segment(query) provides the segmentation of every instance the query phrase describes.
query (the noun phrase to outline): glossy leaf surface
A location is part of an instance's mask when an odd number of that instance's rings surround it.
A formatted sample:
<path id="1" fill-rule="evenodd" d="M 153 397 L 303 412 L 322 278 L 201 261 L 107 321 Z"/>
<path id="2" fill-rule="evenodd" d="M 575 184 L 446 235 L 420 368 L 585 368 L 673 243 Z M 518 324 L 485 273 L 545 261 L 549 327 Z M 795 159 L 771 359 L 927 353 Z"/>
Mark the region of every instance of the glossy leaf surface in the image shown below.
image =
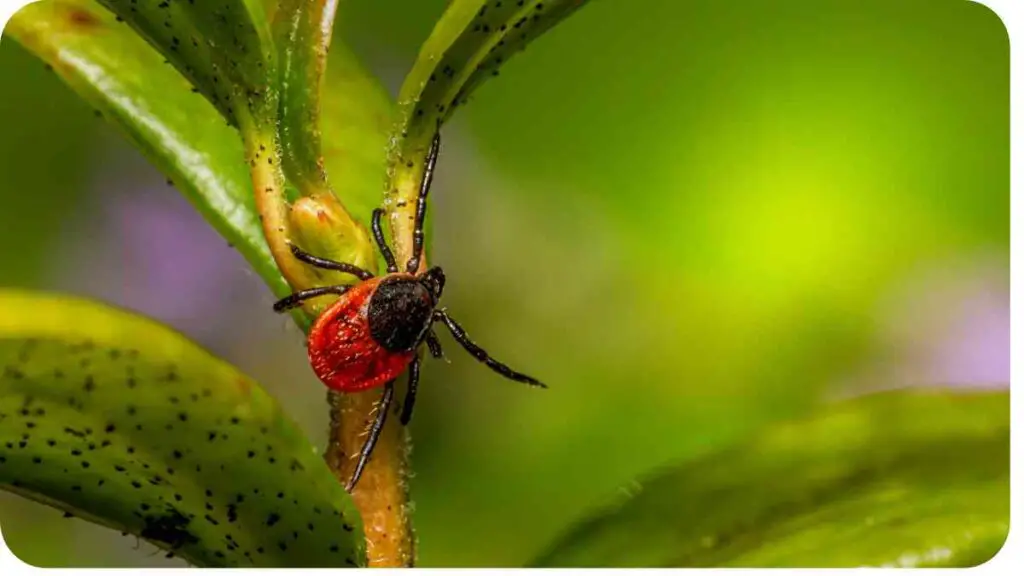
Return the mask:
<path id="1" fill-rule="evenodd" d="M 350 498 L 294 422 L 258 384 L 177 333 L 142 317 L 92 302 L 58 296 L 5 290 L 0 291 L 0 487 L 87 519 L 140 536 L 196 564 L 206 566 L 350 566 L 363 563 L 365 554 L 360 521 Z"/>
<path id="2" fill-rule="evenodd" d="M 973 566 L 990 559 L 1005 541 L 1009 522 L 1009 397 L 1007 393 L 891 392 L 838 403 L 814 418 L 770 429 L 743 446 L 694 461 L 639 482 L 629 490 L 635 495 L 577 525 L 535 562 L 540 566 L 645 567 L 762 567 Z"/>
<path id="3" fill-rule="evenodd" d="M 250 113 L 257 115 L 257 120 L 267 120 L 274 112 L 276 87 L 275 62 L 269 24 L 262 0 L 206 0 L 201 2 L 165 0 L 98 0 L 145 38 L 231 121 L 251 122 Z"/>
<path id="4" fill-rule="evenodd" d="M 193 92 L 190 82 L 164 61 L 162 55 L 109 12 L 89 0 L 42 0 L 20 10 L 5 28 L 5 37 L 13 38 L 54 69 L 57 74 L 110 121 L 114 122 L 193 204 L 230 244 L 239 250 L 277 296 L 290 292 L 268 249 L 253 201 L 252 182 L 239 134 L 218 117 L 217 110 L 200 95 Z M 386 93 L 344 46 L 335 44 L 323 82 L 324 162 L 334 188 L 352 214 L 366 223 L 373 208 L 380 204 L 380 192 L 383 186 L 385 145 L 393 107 Z"/>

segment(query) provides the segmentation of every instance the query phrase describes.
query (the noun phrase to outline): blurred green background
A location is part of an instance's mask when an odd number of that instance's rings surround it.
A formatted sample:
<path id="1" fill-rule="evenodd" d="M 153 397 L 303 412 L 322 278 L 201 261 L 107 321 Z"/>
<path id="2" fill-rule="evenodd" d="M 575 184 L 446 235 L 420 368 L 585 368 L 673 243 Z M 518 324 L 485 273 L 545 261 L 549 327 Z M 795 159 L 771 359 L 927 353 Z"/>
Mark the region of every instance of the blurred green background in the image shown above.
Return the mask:
<path id="1" fill-rule="evenodd" d="M 584 512 L 627 490 L 638 474 L 721 447 L 771 421 L 796 416 L 831 398 L 875 388 L 918 385 L 1004 386 L 1009 378 L 1009 53 L 1004 25 L 986 7 L 963 0 L 778 0 L 740 3 L 709 0 L 597 0 L 513 60 L 450 124 L 433 196 L 433 259 L 449 273 L 446 306 L 492 354 L 552 384 L 549 391 L 528 390 L 499 379 L 448 344 L 449 361 L 427 364 L 413 434 L 415 520 L 422 566 L 514 566 L 523 564 Z M 141 311 L 175 326 L 253 375 L 277 395 L 319 444 L 326 438 L 325 391 L 305 363 L 301 332 L 269 310 L 273 298 L 247 266 L 119 135 L 19 46 L 5 39 L 0 46 L 0 284 L 85 294 Z M 131 566 L 174 564 L 144 544 L 0 493 L 0 521 L 7 544 L 23 559 L 36 565 Z M 335 38 L 348 40 L 394 93 L 446 0 L 345 0 Z"/>

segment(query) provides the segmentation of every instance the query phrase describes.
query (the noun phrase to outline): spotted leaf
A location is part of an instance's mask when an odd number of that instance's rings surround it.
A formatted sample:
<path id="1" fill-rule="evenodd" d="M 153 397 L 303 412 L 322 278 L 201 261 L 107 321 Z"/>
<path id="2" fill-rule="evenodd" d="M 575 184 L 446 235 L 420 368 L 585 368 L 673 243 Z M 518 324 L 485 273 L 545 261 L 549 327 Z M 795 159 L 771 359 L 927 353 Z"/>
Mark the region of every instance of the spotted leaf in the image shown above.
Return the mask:
<path id="1" fill-rule="evenodd" d="M 360 518 L 349 497 L 293 421 L 255 382 L 173 331 L 138 316 L 88 301 L 5 290 L 0 291 L 0 487 L 89 520 L 142 537 L 200 566 L 352 566 L 365 562 Z"/>
<path id="2" fill-rule="evenodd" d="M 239 134 L 219 118 L 217 110 L 174 68 L 164 63 L 164 57 L 116 17 L 90 0 L 40 0 L 21 9 L 3 31 L 45 62 L 73 89 L 113 123 L 163 172 L 230 244 L 234 246 L 279 297 L 291 291 L 270 255 L 254 204 L 251 179 Z M 383 187 L 385 144 L 394 105 L 375 79 L 369 76 L 346 47 L 335 41 L 322 91 L 331 97 L 323 99 L 324 160 L 334 189 L 357 218 L 366 223 L 371 210 L 380 203 L 380 191 Z M 331 246 L 331 254 L 339 257 L 352 246 Z"/>
<path id="3" fill-rule="evenodd" d="M 1009 520 L 1009 393 L 889 392 L 837 404 L 815 418 L 770 429 L 744 445 L 654 475 L 627 489 L 633 495 L 580 523 L 561 538 L 534 563 L 539 566 L 608 567 L 754 567 L 971 566 L 986 562 L 1005 542 Z"/>
<path id="4" fill-rule="evenodd" d="M 400 117 L 389 156 L 390 183 L 386 200 L 399 209 L 392 214 L 391 222 L 396 235 L 405 237 L 412 233 L 409 222 L 424 167 L 424 159 L 434 135 L 458 106 L 464 105 L 472 92 L 490 77 L 495 76 L 502 65 L 528 44 L 586 4 L 588 0 L 452 0 L 421 49 L 415 65 L 404 81 L 399 97 Z"/>
<path id="5" fill-rule="evenodd" d="M 121 0 L 98 0 L 149 42 L 231 121 L 243 124 L 272 119 L 276 104 L 275 56 L 267 18 L 262 0 Z"/>
<path id="6" fill-rule="evenodd" d="M 45 0 L 25 6 L 10 21 L 4 32 L 51 66 L 64 81 L 109 120 L 115 123 L 198 209 L 203 215 L 246 259 L 277 294 L 284 295 L 288 289 L 267 248 L 253 204 L 250 179 L 238 133 L 220 120 L 214 107 L 200 95 L 192 92 L 190 83 L 173 68 L 163 63 L 162 57 L 140 37 L 91 0 Z"/>

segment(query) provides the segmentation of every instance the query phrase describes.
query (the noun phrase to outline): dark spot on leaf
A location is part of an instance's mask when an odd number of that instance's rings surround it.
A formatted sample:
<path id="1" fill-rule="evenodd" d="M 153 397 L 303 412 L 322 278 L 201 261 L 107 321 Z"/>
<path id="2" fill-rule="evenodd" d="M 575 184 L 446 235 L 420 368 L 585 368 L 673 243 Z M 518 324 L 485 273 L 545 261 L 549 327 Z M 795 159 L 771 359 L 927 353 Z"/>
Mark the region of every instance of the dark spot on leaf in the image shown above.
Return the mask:
<path id="1" fill-rule="evenodd" d="M 18 369 L 13 367 L 6 367 L 4 373 L 4 377 L 9 377 L 15 380 L 19 380 L 24 377 L 24 373 Z"/>
<path id="2" fill-rule="evenodd" d="M 157 517 L 149 517 L 145 519 L 146 523 L 140 535 L 144 538 L 149 540 L 163 542 L 170 545 L 173 549 L 177 549 L 186 544 L 194 544 L 198 542 L 198 538 L 189 532 L 187 528 L 190 521 L 176 509 L 172 506 L 168 506 L 168 513 Z"/>
<path id="3" fill-rule="evenodd" d="M 267 516 L 266 522 L 266 526 L 273 526 L 280 520 L 280 516 L 276 513 L 272 513 Z"/>

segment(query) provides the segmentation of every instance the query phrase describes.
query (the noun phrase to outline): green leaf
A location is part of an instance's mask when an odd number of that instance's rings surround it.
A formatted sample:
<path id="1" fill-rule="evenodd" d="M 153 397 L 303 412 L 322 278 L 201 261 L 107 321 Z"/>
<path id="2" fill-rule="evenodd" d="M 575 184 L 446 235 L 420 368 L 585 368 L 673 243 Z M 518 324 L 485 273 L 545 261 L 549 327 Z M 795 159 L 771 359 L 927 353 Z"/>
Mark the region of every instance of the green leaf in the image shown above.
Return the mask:
<path id="1" fill-rule="evenodd" d="M 227 241 L 235 247 L 278 296 L 286 294 L 289 289 L 269 253 L 254 206 L 251 181 L 238 132 L 226 125 L 211 104 L 199 95 L 191 92 L 190 84 L 173 68 L 163 63 L 162 57 L 126 25 L 115 21 L 115 17 L 89 0 L 45 0 L 25 6 L 10 21 L 4 31 L 53 68 L 68 85 L 122 130 L 159 170 L 165 174 Z"/>
<path id="2" fill-rule="evenodd" d="M 289 213 L 290 239 L 311 253 L 371 270 L 377 269 L 377 256 L 366 228 L 357 221 L 335 194 L 328 180 L 321 136 L 321 94 L 337 4 L 337 0 L 282 0 L 276 9 L 274 21 L 274 34 L 281 70 L 280 76 L 281 94 L 278 121 L 283 170 L 291 184 L 297 187 L 302 198 L 292 205 Z M 352 284 L 358 280 L 354 275 L 317 271 L 318 284 Z M 383 174 L 384 143 L 379 141 L 376 145 L 379 160 L 376 172 Z M 342 63 L 355 60 L 349 55 L 341 54 Z M 357 78 L 367 78 L 366 73 L 358 71 Z M 380 195 L 377 187 L 373 195 Z"/>
<path id="3" fill-rule="evenodd" d="M 302 189 L 326 189 L 326 176 L 321 153 L 320 99 L 321 83 L 326 64 L 337 0 L 281 0 L 275 13 L 274 34 L 280 65 L 281 102 L 280 107 L 281 134 L 284 168 L 290 180 Z"/>
<path id="4" fill-rule="evenodd" d="M 453 0 L 421 50 L 416 63 L 404 82 L 399 99 L 403 114 L 404 127 L 410 138 L 430 137 L 452 114 L 456 107 L 465 103 L 471 92 L 489 78 L 496 75 L 500 67 L 529 43 L 586 4 L 587 0 L 521 1 Z"/>
<path id="5" fill-rule="evenodd" d="M 323 161 L 331 188 L 345 206 L 336 205 L 327 197 L 303 198 L 292 205 L 290 215 L 296 240 L 310 252 L 335 260 L 352 263 L 372 271 L 382 269 L 380 258 L 364 231 L 373 210 L 381 205 L 381 193 L 385 184 L 386 144 L 395 109 L 394 103 L 380 84 L 370 75 L 346 46 L 334 41 L 323 82 L 323 131 L 326 137 L 323 141 Z M 320 283 L 351 283 L 354 277 L 339 273 L 322 272 Z"/>
<path id="6" fill-rule="evenodd" d="M 743 446 L 694 461 L 645 480 L 631 490 L 639 494 L 575 526 L 534 563 L 539 566 L 664 567 L 748 566 L 752 567 L 959 566 L 977 565 L 992 557 L 1005 541 L 1009 520 L 1009 393 L 900 392 L 878 394 L 836 404 L 815 418 L 770 429 Z"/>
<path id="7" fill-rule="evenodd" d="M 344 566 L 364 563 L 361 523 L 351 500 L 297 426 L 255 382 L 180 335 L 150 320 L 88 301 L 2 289 L 0 293 L 0 487 L 110 527 L 138 535 L 200 566 Z"/>
<path id="8" fill-rule="evenodd" d="M 409 237 L 412 231 L 409 222 L 424 167 L 424 160 L 434 135 L 451 116 L 456 107 L 464 105 L 472 92 L 490 77 L 497 75 L 499 68 L 526 45 L 582 7 L 589 0 L 509 0 L 499 1 L 477 0 L 451 0 L 445 12 L 422 47 L 413 68 L 405 79 L 399 95 L 400 120 L 394 131 L 389 158 L 390 183 L 385 200 L 403 209 L 391 213 L 392 231 L 399 237 Z M 398 245 L 399 258 L 404 260 L 403 245 Z"/>
<path id="9" fill-rule="evenodd" d="M 250 111 L 256 114 L 256 120 L 269 120 L 276 111 L 275 58 L 269 25 L 262 0 L 205 0 L 201 2 L 174 0 L 97 0 L 125 21 L 154 46 L 205 96 L 216 106 L 227 119 L 245 124 L 252 120 L 247 118 Z"/>
<path id="10" fill-rule="evenodd" d="M 26 6 L 11 19 L 5 32 L 49 65 L 68 85 L 111 121 L 163 172 L 227 241 L 237 249 L 278 297 L 291 292 L 268 249 L 255 207 L 251 179 L 240 136 L 220 119 L 216 110 L 205 98 L 192 92 L 190 83 L 174 68 L 165 64 L 161 55 L 123 23 L 116 22 L 114 16 L 90 0 L 45 0 Z M 366 223 L 373 208 L 379 205 L 384 176 L 387 130 L 392 121 L 394 105 L 378 82 L 369 75 L 347 48 L 335 41 L 324 82 L 324 156 L 332 185 L 352 214 Z M 325 255 L 338 255 L 339 250 L 324 251 Z"/>

